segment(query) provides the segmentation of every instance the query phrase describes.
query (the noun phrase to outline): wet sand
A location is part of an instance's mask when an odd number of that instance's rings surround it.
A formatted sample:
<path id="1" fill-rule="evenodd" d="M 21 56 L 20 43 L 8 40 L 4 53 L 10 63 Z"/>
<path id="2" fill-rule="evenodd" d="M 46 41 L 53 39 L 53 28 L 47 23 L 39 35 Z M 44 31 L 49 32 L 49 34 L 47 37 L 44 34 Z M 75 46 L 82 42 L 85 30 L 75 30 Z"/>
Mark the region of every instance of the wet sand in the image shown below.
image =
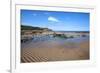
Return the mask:
<path id="1" fill-rule="evenodd" d="M 46 41 L 42 41 L 36 42 L 32 43 L 34 42 L 27 43 L 27 45 L 25 44 L 21 46 L 21 62 L 23 63 L 38 62 L 42 62 L 57 61 L 61 61 L 76 60 L 85 60 L 89 59 L 89 40 L 85 40 L 77 42 L 72 42 L 64 40 L 60 41 L 62 40 L 55 40 L 57 41 L 53 40 L 50 40 Z"/>

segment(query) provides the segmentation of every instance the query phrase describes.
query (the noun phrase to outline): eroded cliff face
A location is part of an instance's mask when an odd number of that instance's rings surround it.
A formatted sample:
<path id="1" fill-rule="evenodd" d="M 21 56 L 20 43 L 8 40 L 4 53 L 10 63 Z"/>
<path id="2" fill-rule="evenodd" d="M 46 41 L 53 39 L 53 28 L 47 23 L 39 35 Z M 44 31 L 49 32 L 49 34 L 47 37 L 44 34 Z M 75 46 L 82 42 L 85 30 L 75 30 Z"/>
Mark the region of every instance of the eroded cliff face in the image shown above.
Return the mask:
<path id="1" fill-rule="evenodd" d="M 21 42 L 24 42 L 34 39 L 34 37 L 35 37 L 48 36 L 46 35 L 50 36 L 48 35 L 53 35 L 54 33 L 55 32 L 50 29 L 46 28 L 35 27 L 29 26 L 21 25 Z"/>

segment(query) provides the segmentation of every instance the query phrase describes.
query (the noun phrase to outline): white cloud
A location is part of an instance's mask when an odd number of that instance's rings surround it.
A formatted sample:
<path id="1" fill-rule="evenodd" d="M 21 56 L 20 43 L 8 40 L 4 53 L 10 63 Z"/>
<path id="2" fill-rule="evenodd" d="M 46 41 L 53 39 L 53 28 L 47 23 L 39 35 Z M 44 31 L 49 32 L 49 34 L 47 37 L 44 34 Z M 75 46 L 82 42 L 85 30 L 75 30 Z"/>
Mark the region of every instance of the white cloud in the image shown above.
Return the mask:
<path id="1" fill-rule="evenodd" d="M 52 16 L 49 16 L 48 19 L 48 21 L 54 22 L 58 22 L 60 21 L 56 18 Z"/>

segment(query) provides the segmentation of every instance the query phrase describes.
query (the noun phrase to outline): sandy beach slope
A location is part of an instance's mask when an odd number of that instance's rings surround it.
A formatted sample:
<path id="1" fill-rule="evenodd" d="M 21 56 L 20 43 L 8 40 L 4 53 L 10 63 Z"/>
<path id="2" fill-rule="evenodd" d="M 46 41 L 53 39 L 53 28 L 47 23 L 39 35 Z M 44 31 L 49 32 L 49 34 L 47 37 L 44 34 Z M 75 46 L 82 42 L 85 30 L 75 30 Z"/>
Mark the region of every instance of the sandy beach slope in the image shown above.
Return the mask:
<path id="1" fill-rule="evenodd" d="M 60 61 L 75 60 L 85 60 L 89 59 L 89 40 L 85 40 L 80 42 L 74 43 L 76 42 L 63 42 L 48 40 L 50 41 L 46 41 L 34 42 L 36 43 L 31 42 L 28 44 L 21 47 L 21 61 L 22 63 L 37 62 L 41 62 L 56 61 Z"/>

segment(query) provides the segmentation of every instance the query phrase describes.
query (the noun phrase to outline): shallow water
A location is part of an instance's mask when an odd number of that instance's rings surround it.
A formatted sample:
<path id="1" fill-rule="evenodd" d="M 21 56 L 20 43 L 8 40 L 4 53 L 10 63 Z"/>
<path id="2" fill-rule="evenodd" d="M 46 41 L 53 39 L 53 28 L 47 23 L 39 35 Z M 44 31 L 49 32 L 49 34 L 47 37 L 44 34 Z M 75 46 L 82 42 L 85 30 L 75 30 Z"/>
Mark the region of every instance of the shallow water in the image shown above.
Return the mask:
<path id="1" fill-rule="evenodd" d="M 64 60 L 62 61 L 69 60 L 82 60 L 89 59 L 89 37 L 82 37 L 72 38 L 66 39 L 62 38 L 64 39 L 60 38 L 55 38 L 51 37 L 53 38 L 38 39 L 32 40 L 25 43 L 21 44 L 21 62 L 24 63 L 39 62 L 55 61 L 60 61 Z"/>
<path id="2" fill-rule="evenodd" d="M 89 41 L 89 36 L 85 37 L 79 37 L 68 39 L 67 38 L 68 43 L 70 41 L 71 42 L 75 42 L 75 43 L 83 41 Z"/>
<path id="3" fill-rule="evenodd" d="M 46 37 L 43 36 L 39 38 L 36 38 L 25 43 L 21 43 L 21 48 L 23 48 L 30 47 L 30 46 L 34 48 L 34 47 L 38 47 L 35 45 L 40 45 L 44 43 L 48 44 L 55 43 L 59 43 L 59 45 L 62 45 L 66 43 L 69 44 L 67 43 L 71 44 L 70 43 L 74 44 L 72 43 L 76 44 L 80 44 L 78 43 L 85 41 L 89 41 L 89 36 L 84 37 L 80 37 L 70 38 L 64 39 L 66 38 L 61 38 L 49 36 L 50 37 L 46 36 Z M 52 45 L 51 44 L 51 46 L 52 46 Z M 68 46 L 68 45 L 67 44 L 67 46 Z"/>

